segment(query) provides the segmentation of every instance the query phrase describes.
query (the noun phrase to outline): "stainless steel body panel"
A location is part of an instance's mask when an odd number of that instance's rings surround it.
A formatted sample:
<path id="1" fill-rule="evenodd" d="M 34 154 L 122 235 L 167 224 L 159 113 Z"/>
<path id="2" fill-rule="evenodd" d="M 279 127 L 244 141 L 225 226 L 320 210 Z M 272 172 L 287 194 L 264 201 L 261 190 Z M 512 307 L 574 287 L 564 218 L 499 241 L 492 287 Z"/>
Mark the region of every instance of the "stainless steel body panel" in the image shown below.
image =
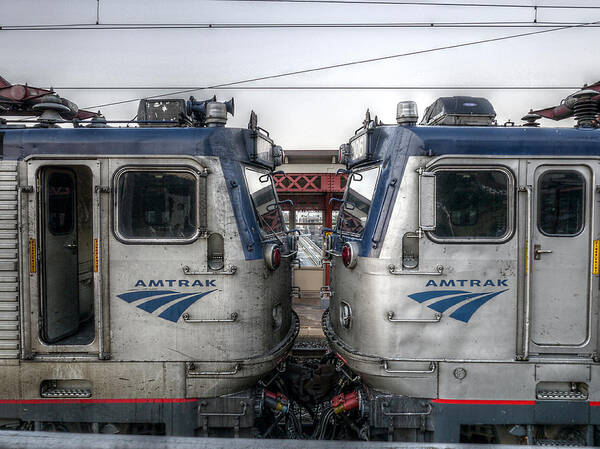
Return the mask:
<path id="1" fill-rule="evenodd" d="M 563 270 L 560 263 L 535 267 L 530 272 L 527 264 L 541 262 L 533 259 L 533 243 L 540 243 L 544 250 L 550 243 L 539 239 L 544 237 L 553 241 L 560 238 L 544 236 L 537 229 L 537 180 L 549 162 L 548 158 L 494 156 L 409 157 L 378 257 L 360 257 L 354 269 L 345 268 L 340 257 L 333 257 L 331 306 L 323 321 L 324 329 L 334 348 L 363 379 L 367 385 L 378 390 L 414 397 L 485 400 L 535 400 L 537 382 L 584 382 L 589 388 L 589 399 L 597 398 L 599 381 L 594 375 L 597 367 L 592 358 L 597 348 L 598 293 L 597 275 L 591 273 L 592 243 L 598 234 L 593 188 L 597 164 L 575 158 L 553 159 L 551 168 L 577 171 L 585 180 L 585 227 L 579 235 L 581 245 L 569 245 L 564 238 L 560 243 L 566 252 L 561 260 L 569 266 Z M 442 167 L 473 169 L 480 167 L 497 167 L 510 173 L 510 191 L 514 209 L 510 218 L 508 236 L 496 242 L 456 242 L 433 240 L 424 233 L 419 240 L 417 268 L 403 268 L 402 263 L 402 238 L 407 233 L 418 233 L 418 167 L 430 172 Z M 428 298 L 436 298 L 446 291 L 455 294 L 497 294 L 462 320 L 454 318 L 458 305 L 438 311 Z M 561 346 L 546 347 L 535 344 L 534 337 L 550 329 L 568 337 Z M 342 303 L 351 311 L 351 319 L 342 320 Z M 549 328 L 540 330 L 539 322 L 552 323 Z M 435 372 L 424 374 L 430 364 L 436 367 Z M 551 304 L 546 303 L 549 296 L 557 299 Z M 461 371 L 454 375 L 457 368 L 465 369 L 466 377 Z M 540 253 L 542 259 L 554 254 Z M 527 284 L 527 274 L 531 276 L 531 284 Z M 590 379 L 583 381 L 585 371 Z M 530 185 L 530 193 L 523 187 Z"/>
<path id="2" fill-rule="evenodd" d="M 21 267 L 24 294 L 22 300 L 26 314 L 21 326 L 25 357 L 35 359 L 23 362 L 15 372 L 13 366 L 0 367 L 8 376 L 4 398 L 17 399 L 40 398 L 40 382 L 50 379 L 83 380 L 91 382 L 94 398 L 195 397 L 213 397 L 247 389 L 275 367 L 290 349 L 299 329 L 298 319 L 291 310 L 290 262 L 284 258 L 278 270 L 269 270 L 262 259 L 246 260 L 220 161 L 218 157 L 140 157 L 35 156 L 19 163 L 24 173 L 22 186 L 36 186 L 39 173 L 44 167 L 88 167 L 94 188 L 90 212 L 93 222 L 93 239 L 97 241 L 97 271 L 92 272 L 95 339 L 89 345 L 47 344 L 38 336 L 40 303 L 39 206 L 36 189 L 23 188 Z M 113 234 L 114 200 L 114 173 L 126 166 L 137 167 L 186 167 L 207 174 L 206 209 L 207 232 L 188 244 L 123 243 Z M 175 322 L 158 317 L 161 308 L 154 314 L 138 307 L 139 301 L 126 301 L 119 296 L 133 292 L 152 293 L 163 290 L 211 292 L 185 309 L 187 320 L 181 314 Z M 224 236 L 224 269 L 216 272 L 207 268 L 207 235 L 215 231 Z M 36 267 L 32 270 L 29 240 L 34 241 Z M 274 315 L 275 308 L 280 315 L 275 323 Z M 234 312 L 235 320 L 218 320 L 231 317 Z"/>
<path id="3" fill-rule="evenodd" d="M 238 267 L 233 275 L 213 274 L 194 275 L 193 271 L 210 272 L 206 266 L 207 242 L 205 238 L 199 238 L 191 243 L 182 245 L 142 244 L 125 244 L 113 238 L 109 239 L 110 293 L 112 344 L 111 348 L 113 360 L 226 361 L 257 357 L 267 353 L 286 337 L 291 321 L 290 281 L 289 262 L 284 261 L 278 270 L 270 271 L 262 260 L 249 261 L 245 260 L 225 181 L 217 158 L 202 158 L 197 161 L 185 160 L 179 162 L 201 171 L 205 166 L 209 171 L 207 187 L 208 225 L 209 232 L 219 232 L 225 236 L 225 267 Z M 196 323 L 179 320 L 175 323 L 155 317 L 160 311 L 150 314 L 116 297 L 128 291 L 143 290 L 139 281 L 152 289 L 161 289 L 179 292 L 194 291 L 205 292 L 215 290 L 184 310 L 193 319 L 224 319 L 237 312 L 238 316 L 235 322 L 213 323 Z M 153 166 L 167 161 L 133 159 L 111 159 L 109 171 L 113 173 L 125 166 Z M 275 331 L 271 326 L 273 309 L 277 304 L 283 304 L 283 325 Z M 191 274 L 186 274 L 184 270 L 186 266 L 191 268 Z M 199 281 L 199 285 L 192 290 L 193 281 Z M 173 166 L 175 162 L 171 159 L 168 165 Z"/>

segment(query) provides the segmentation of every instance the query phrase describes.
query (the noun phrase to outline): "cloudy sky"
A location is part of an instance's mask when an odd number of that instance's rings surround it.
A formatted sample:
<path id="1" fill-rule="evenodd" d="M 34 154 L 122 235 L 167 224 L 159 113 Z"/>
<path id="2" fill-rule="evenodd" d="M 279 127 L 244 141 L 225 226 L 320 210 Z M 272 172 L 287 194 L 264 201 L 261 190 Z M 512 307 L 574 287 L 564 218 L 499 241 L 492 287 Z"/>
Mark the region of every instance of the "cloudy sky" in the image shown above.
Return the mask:
<path id="1" fill-rule="evenodd" d="M 13 83 L 27 83 L 40 87 L 54 86 L 59 94 L 77 103 L 81 108 L 166 93 L 161 87 L 213 86 L 284 73 L 550 29 L 538 26 L 546 23 L 576 24 L 600 22 L 600 4 L 593 0 L 422 0 L 415 3 L 438 3 L 434 5 L 397 4 L 403 0 L 348 2 L 283 1 L 99 0 L 87 0 L 0 0 L 0 74 Z M 554 105 L 574 90 L 471 90 L 477 86 L 578 86 L 600 80 L 600 59 L 597 55 L 600 27 L 591 25 L 360 64 L 242 84 L 230 89 L 210 89 L 177 95 L 202 99 L 216 94 L 220 99 L 236 98 L 236 113 L 228 125 L 246 127 L 251 109 L 258 113 L 260 126 L 269 130 L 277 143 L 288 149 L 335 149 L 358 129 L 367 108 L 386 123 L 394 123 L 396 102 L 415 99 L 421 112 L 440 95 L 483 95 L 494 103 L 500 124 L 509 119 L 516 121 L 530 109 Z M 33 25 L 95 25 L 98 18 L 100 25 L 195 24 L 197 28 L 109 29 L 28 29 Z M 434 23 L 427 27 L 246 27 L 250 24 L 397 24 Z M 99 108 L 110 119 L 131 119 L 137 112 L 137 102 Z M 291 90 L 244 89 L 245 87 L 393 87 L 397 89 Z M 509 22 L 513 27 L 447 27 L 439 24 Z M 127 87 L 120 90 L 67 90 L 60 87 Z M 446 6 L 439 3 L 469 3 L 489 6 Z M 220 27 L 224 24 L 246 24 L 240 28 Z M 417 87 L 448 87 L 453 89 L 421 89 Z M 137 90 L 133 87 L 158 87 L 153 90 Z M 537 14 L 537 28 L 530 26 Z M 554 126 L 554 122 L 544 121 L 544 126 Z M 571 8 L 542 8 L 564 5 Z M 573 8 L 592 5 L 595 9 Z"/>

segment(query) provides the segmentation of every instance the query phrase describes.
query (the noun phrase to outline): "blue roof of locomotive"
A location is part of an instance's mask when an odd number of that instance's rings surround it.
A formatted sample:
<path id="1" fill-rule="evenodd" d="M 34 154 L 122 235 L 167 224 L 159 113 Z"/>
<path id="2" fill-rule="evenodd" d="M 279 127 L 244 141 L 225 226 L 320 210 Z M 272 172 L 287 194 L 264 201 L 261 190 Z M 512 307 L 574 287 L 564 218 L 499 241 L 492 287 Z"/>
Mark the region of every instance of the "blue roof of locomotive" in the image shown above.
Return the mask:
<path id="1" fill-rule="evenodd" d="M 42 154 L 73 155 L 169 155 L 214 156 L 241 161 L 249 161 L 249 149 L 253 148 L 250 130 L 235 128 L 77 128 L 73 129 L 51 128 L 36 128 L 4 129 L 0 128 L 0 147 L 3 151 L 3 159 L 21 159 L 29 155 Z"/>
<path id="2" fill-rule="evenodd" d="M 390 139 L 396 134 L 401 136 L 408 130 L 422 140 L 421 149 L 436 155 L 452 154 L 517 155 L 591 156 L 595 155 L 600 156 L 600 129 L 580 128 L 548 128 L 492 126 L 488 127 L 446 126 L 418 126 L 407 128 L 396 126 L 391 127 L 386 126 L 375 129 L 382 131 L 384 140 L 386 134 Z M 377 152 L 384 150 L 386 146 L 382 140 Z M 372 142 L 378 141 L 375 134 Z"/>
<path id="3" fill-rule="evenodd" d="M 587 128 L 545 128 L 523 127 L 436 127 L 415 127 L 411 129 L 424 141 L 426 150 L 430 150 L 435 154 L 477 154 L 512 155 L 600 155 L 600 130 Z"/>

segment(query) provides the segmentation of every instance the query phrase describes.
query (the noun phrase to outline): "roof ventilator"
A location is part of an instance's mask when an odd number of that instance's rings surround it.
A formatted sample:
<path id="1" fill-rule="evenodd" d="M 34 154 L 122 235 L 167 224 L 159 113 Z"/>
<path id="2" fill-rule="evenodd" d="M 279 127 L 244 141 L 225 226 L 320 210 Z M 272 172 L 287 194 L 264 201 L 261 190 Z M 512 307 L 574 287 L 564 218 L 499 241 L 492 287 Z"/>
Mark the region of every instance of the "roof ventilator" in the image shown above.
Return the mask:
<path id="1" fill-rule="evenodd" d="M 496 113 L 491 103 L 485 98 L 465 96 L 455 96 L 453 97 L 443 97 L 439 98 L 431 105 L 426 110 L 423 118 L 420 123 L 424 125 L 467 126 L 491 126 L 496 125 Z"/>
<path id="2" fill-rule="evenodd" d="M 227 113 L 234 115 L 234 102 L 233 98 L 226 102 L 217 102 L 215 95 L 211 99 L 199 101 L 192 96 L 188 101 L 181 99 L 145 99 L 140 101 L 137 118 L 140 127 L 171 127 L 176 126 L 211 127 L 224 127 L 227 121 Z"/>

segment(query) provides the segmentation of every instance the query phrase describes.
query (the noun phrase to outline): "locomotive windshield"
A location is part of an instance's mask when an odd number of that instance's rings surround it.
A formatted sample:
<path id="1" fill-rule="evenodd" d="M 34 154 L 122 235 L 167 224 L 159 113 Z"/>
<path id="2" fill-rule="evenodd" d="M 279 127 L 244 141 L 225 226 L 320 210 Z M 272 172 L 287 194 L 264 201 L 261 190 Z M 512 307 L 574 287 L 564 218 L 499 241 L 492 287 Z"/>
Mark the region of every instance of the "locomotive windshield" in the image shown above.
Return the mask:
<path id="1" fill-rule="evenodd" d="M 361 234 L 365 226 L 371 204 L 374 194 L 379 173 L 379 165 L 368 169 L 353 173 L 348 186 L 346 195 L 340 216 L 339 228 L 341 232 L 346 232 L 356 234 Z"/>
<path id="2" fill-rule="evenodd" d="M 245 171 L 246 180 L 260 228 L 261 236 L 276 234 L 285 231 L 280 208 L 271 177 L 268 173 L 260 172 L 250 168 L 246 168 Z"/>

